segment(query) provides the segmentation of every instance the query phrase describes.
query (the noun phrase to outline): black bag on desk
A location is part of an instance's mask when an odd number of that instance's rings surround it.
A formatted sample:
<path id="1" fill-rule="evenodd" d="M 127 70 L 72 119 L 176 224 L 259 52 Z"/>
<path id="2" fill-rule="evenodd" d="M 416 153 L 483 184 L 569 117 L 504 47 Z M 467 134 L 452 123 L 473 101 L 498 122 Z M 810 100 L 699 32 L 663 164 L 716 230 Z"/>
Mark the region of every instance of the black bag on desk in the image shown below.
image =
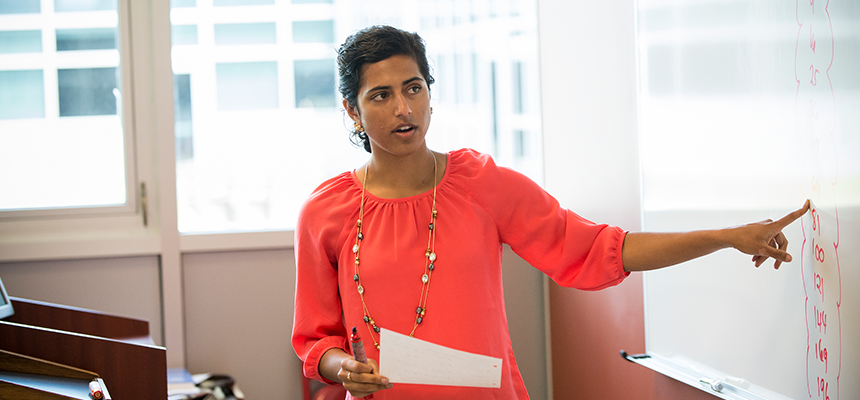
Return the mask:
<path id="1" fill-rule="evenodd" d="M 231 377 L 227 375 L 214 375 L 195 385 L 203 391 L 199 396 L 192 398 L 194 400 L 244 400 L 244 396 L 236 386 L 235 380 Z"/>

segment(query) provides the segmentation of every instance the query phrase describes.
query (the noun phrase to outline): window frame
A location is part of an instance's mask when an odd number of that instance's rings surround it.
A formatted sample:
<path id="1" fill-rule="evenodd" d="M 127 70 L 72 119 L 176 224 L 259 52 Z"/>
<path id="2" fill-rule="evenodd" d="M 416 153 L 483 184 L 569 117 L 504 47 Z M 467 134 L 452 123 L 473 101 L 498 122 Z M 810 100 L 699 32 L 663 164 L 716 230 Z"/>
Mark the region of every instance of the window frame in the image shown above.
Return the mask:
<path id="1" fill-rule="evenodd" d="M 165 203 L 159 200 L 159 184 L 166 185 L 172 184 L 160 170 L 156 159 L 160 134 L 173 136 L 171 113 L 170 132 L 158 133 L 154 119 L 160 114 L 158 105 L 150 104 L 158 96 L 153 89 L 159 56 L 151 46 L 153 28 L 150 23 L 152 8 L 150 4 L 133 3 L 129 0 L 117 0 L 117 9 L 122 96 L 119 110 L 124 138 L 126 189 L 126 203 L 119 205 L 32 209 L 0 211 L 0 262 L 8 261 L 85 258 L 124 255 L 158 255 L 162 246 L 159 236 L 166 225 L 162 227 L 162 209 Z M 145 15 L 132 20 L 131 15 Z M 168 105 L 172 111 L 172 96 Z"/>
<path id="2" fill-rule="evenodd" d="M 123 129 L 123 138 L 125 173 L 125 189 L 126 203 L 116 205 L 56 207 L 46 208 L 28 208 L 17 210 L 0 210 L 0 224 L 10 221 L 43 220 L 53 218 L 68 218 L 92 216 L 124 216 L 139 213 L 141 188 L 138 183 L 137 160 L 139 156 L 136 152 L 134 124 L 134 95 L 132 70 L 131 19 L 127 0 L 117 0 L 117 30 L 119 37 L 119 65 L 121 80 L 121 107 L 117 110 Z M 62 68 L 54 64 L 51 69 L 43 68 L 43 74 L 57 74 Z M 45 116 L 45 120 L 62 118 Z M 47 39 L 42 37 L 43 44 Z M 54 100 L 49 97 L 46 101 Z M 51 125 L 50 121 L 45 125 Z"/>

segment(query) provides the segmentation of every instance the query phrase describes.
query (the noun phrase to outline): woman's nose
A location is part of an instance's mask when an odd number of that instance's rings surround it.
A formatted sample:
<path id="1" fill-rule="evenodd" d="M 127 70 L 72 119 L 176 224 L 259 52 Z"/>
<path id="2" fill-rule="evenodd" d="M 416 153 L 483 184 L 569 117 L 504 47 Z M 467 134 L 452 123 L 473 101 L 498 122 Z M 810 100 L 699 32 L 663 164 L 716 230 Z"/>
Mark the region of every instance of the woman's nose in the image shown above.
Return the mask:
<path id="1" fill-rule="evenodd" d="M 405 96 L 401 95 L 396 95 L 396 105 L 395 114 L 396 116 L 407 115 L 411 114 L 411 109 L 407 100 Z"/>

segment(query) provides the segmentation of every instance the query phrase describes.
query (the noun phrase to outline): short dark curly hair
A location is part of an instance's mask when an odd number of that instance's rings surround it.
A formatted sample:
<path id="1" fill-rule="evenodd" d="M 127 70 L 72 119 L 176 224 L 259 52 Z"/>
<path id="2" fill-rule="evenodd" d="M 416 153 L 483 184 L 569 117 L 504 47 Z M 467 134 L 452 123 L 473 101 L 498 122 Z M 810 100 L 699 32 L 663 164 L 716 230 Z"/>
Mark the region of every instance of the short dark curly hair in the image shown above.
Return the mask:
<path id="1" fill-rule="evenodd" d="M 406 55 L 412 57 L 429 88 L 435 81 L 430 72 L 430 68 L 426 55 L 426 50 L 424 41 L 418 34 L 409 32 L 388 25 L 377 25 L 363 29 L 348 37 L 338 50 L 339 91 L 349 106 L 357 108 L 357 97 L 360 86 L 363 65 L 379 62 L 396 55 Z M 356 146 L 363 147 L 367 152 L 371 152 L 371 147 L 366 133 L 353 130 L 350 135 L 350 139 Z"/>

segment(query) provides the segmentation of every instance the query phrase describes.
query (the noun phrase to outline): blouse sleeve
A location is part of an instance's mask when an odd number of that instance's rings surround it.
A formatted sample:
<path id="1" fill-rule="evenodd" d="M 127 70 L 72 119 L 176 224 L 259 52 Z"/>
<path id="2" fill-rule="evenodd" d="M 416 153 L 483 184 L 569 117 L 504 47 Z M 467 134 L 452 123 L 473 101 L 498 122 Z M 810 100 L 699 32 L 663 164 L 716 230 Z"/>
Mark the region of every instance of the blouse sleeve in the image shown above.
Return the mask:
<path id="1" fill-rule="evenodd" d="M 303 207 L 298 220 L 295 239 L 296 265 L 296 274 L 295 308 L 292 337 L 292 346 L 303 363 L 303 376 L 332 384 L 333 382 L 322 377 L 319 372 L 319 364 L 326 351 L 336 347 L 349 353 L 349 344 L 342 320 L 342 307 L 338 289 L 338 283 L 336 253 L 332 250 L 339 231 L 342 227 L 334 227 L 325 216 L 331 211 L 323 212 L 327 207 L 318 202 L 314 202 L 312 197 Z"/>
<path id="2" fill-rule="evenodd" d="M 623 269 L 622 250 L 626 232 L 618 227 L 593 223 L 571 211 L 561 207 L 557 200 L 529 178 L 513 170 L 496 166 L 488 155 L 477 155 L 476 168 L 466 173 L 471 175 L 470 183 L 474 197 L 495 220 L 502 242 L 509 244 L 514 252 L 562 286 L 586 290 L 598 290 L 618 284 L 630 274 Z"/>

